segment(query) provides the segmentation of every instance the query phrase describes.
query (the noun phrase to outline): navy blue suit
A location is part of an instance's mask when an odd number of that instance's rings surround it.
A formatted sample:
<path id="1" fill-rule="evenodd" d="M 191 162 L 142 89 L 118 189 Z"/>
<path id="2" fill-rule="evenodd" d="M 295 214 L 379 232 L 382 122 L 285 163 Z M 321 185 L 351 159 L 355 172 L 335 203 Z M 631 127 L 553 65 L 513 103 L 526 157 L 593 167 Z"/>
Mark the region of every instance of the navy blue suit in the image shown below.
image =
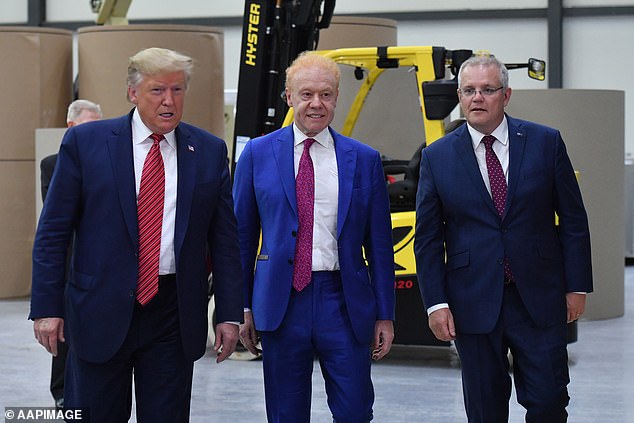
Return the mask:
<path id="1" fill-rule="evenodd" d="M 262 333 L 269 421 L 305 422 L 310 413 L 310 374 L 294 374 L 292 365 L 278 354 L 306 357 L 306 365 L 312 373 L 313 349 L 302 350 L 300 339 L 311 336 L 311 332 L 330 337 L 331 342 L 315 338 L 307 341 L 321 357 L 322 363 L 332 374 L 325 374 L 330 406 L 337 421 L 366 421 L 370 417 L 373 395 L 369 378 L 370 346 L 377 320 L 394 320 L 394 275 L 389 202 L 379 153 L 367 146 L 330 130 L 334 142 L 338 173 L 337 239 L 340 276 L 336 281 L 324 281 L 313 272 L 313 283 L 299 294 L 292 289 L 293 263 L 298 225 L 294 167 L 294 138 L 292 126 L 288 126 L 249 142 L 241 154 L 235 174 L 234 197 L 239 233 L 245 284 L 245 305 L 252 309 L 256 329 Z M 314 322 L 306 322 L 315 305 L 308 298 L 312 291 L 330 292 L 335 291 L 322 305 L 324 309 Z M 292 384 L 301 379 L 296 391 L 302 391 L 301 398 L 290 398 Z M 341 385 L 328 383 L 347 373 L 353 373 L 352 379 L 341 381 Z M 287 383 L 274 379 L 278 371 L 288 377 Z M 347 411 L 340 402 L 360 406 Z M 274 351 L 268 347 L 275 340 L 281 351 Z M 334 328 L 340 317 L 345 323 L 343 328 Z M 356 413 L 363 420 L 349 420 Z M 340 348 L 339 352 L 326 351 L 326 348 Z M 330 364 L 333 354 L 340 354 Z"/>
<path id="2" fill-rule="evenodd" d="M 557 397 L 560 404 L 568 402 L 566 390 L 568 376 L 565 352 L 566 292 L 592 292 L 591 252 L 587 218 L 575 174 L 559 132 L 553 129 L 507 116 L 509 136 L 508 194 L 504 214 L 499 216 L 478 167 L 471 138 L 466 125 L 423 149 L 417 198 L 417 219 L 415 245 L 418 277 L 424 302 L 427 307 L 447 302 L 456 324 L 456 342 L 463 364 L 463 378 L 468 415 L 471 407 L 495 411 L 482 419 L 489 422 L 506 421 L 503 414 L 508 412 L 508 400 L 498 400 L 510 392 L 510 386 L 502 375 L 499 390 L 489 393 L 481 386 L 477 395 L 472 392 L 469 381 L 481 377 L 483 384 L 497 384 L 486 374 L 487 362 L 470 362 L 477 355 L 482 360 L 505 360 L 504 350 L 482 355 L 482 348 L 466 342 L 467 335 L 500 334 L 519 364 L 523 358 L 527 366 L 541 360 L 551 360 L 560 373 L 554 380 L 543 380 L 554 376 L 534 373 L 534 380 L 517 380 L 519 401 L 529 409 L 528 419 L 534 402 L 542 402 L 531 397 L 541 384 L 552 391 L 534 394 Z M 561 356 L 556 359 L 528 345 L 536 338 L 550 345 Z M 504 287 L 504 257 L 510 262 L 515 284 Z M 514 329 L 508 334 L 508 327 L 516 322 L 518 326 L 528 325 L 531 329 Z M 474 414 L 481 412 L 471 409 L 470 421 L 481 421 Z M 527 350 L 535 352 L 525 357 L 520 355 Z M 555 223 L 555 212 L 559 217 L 559 227 Z"/>
<path id="3" fill-rule="evenodd" d="M 138 268 L 138 226 L 130 114 L 115 119 L 92 122 L 70 128 L 63 139 L 53 177 L 37 230 L 33 254 L 33 283 L 30 318 L 49 317 L 65 317 L 65 335 L 70 339 L 71 351 L 75 358 L 86 363 L 109 363 L 135 335 L 130 327 L 137 307 L 135 296 Z M 175 130 L 177 142 L 177 196 L 174 244 L 176 274 L 172 328 L 180 339 L 176 348 L 183 361 L 191 363 L 205 353 L 207 334 L 207 313 L 208 273 L 205 259 L 209 253 L 213 264 L 216 304 L 216 314 L 218 322 L 242 320 L 243 298 L 238 246 L 227 162 L 227 150 L 223 141 L 200 129 L 181 122 Z M 75 234 L 68 285 L 65 287 L 66 249 Z M 163 317 L 156 316 L 156 331 L 160 333 Z M 155 404 L 157 409 L 165 411 L 165 404 Z"/>

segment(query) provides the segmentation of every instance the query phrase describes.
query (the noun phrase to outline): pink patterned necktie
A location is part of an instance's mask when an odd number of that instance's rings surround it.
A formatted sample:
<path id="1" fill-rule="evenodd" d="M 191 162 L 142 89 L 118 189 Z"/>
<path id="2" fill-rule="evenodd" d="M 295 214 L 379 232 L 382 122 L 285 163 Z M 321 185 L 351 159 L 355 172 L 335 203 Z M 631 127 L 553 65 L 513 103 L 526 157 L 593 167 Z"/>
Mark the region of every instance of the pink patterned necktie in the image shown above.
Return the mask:
<path id="1" fill-rule="evenodd" d="M 296 291 L 301 291 L 310 283 L 312 274 L 312 258 L 313 236 L 314 210 L 314 172 L 313 163 L 309 153 L 309 149 L 316 140 L 309 138 L 304 141 L 304 147 L 302 155 L 300 159 L 298 171 L 296 179 L 296 192 L 298 219 L 299 224 L 297 234 L 294 264 L 293 282 L 293 286 Z"/>
<path id="2" fill-rule="evenodd" d="M 503 215 L 505 208 L 507 196 L 507 184 L 501 164 L 497 156 L 491 147 L 496 140 L 496 138 L 490 135 L 487 135 L 482 138 L 482 141 L 485 146 L 485 155 L 488 175 L 490 184 L 492 199 L 500 217 Z M 513 281 L 513 276 L 508 259 L 505 256 L 504 261 L 504 274 L 507 281 Z"/>
<path id="3" fill-rule="evenodd" d="M 158 292 L 159 263 L 165 189 L 165 176 L 163 160 L 160 150 L 160 143 L 165 137 L 159 134 L 153 134 L 149 137 L 154 141 L 146 157 L 143 167 L 137 205 L 139 236 L 139 266 L 137 290 L 137 301 L 142 305 L 146 305 Z"/>
<path id="4" fill-rule="evenodd" d="M 499 215 L 502 216 L 505 208 L 507 193 L 507 185 L 503 170 L 499 160 L 492 148 L 493 143 L 496 141 L 496 138 L 490 135 L 485 135 L 482 140 L 485 146 L 485 155 L 487 168 L 491 191 L 492 198 Z"/>

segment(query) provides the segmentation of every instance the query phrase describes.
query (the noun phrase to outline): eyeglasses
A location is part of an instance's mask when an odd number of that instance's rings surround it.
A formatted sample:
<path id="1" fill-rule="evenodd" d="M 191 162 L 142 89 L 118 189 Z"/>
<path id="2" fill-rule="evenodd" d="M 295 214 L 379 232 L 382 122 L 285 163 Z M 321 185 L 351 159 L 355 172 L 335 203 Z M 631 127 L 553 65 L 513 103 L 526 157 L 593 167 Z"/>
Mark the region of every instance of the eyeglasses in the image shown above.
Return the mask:
<path id="1" fill-rule="evenodd" d="M 494 88 L 488 87 L 481 90 L 478 90 L 474 88 L 469 88 L 459 89 L 460 94 L 466 98 L 470 98 L 475 96 L 477 92 L 486 97 L 491 97 L 497 92 L 503 89 L 505 87 L 501 86 L 502 87 Z"/>

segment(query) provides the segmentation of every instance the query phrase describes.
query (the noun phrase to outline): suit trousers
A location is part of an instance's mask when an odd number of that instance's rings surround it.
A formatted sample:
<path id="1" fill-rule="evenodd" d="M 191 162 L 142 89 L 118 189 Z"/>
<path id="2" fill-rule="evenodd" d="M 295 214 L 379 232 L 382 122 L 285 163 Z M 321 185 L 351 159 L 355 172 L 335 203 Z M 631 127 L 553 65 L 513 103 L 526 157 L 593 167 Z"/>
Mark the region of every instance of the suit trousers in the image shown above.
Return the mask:
<path id="1" fill-rule="evenodd" d="M 372 409 L 374 394 L 370 373 L 371 363 L 369 345 L 358 343 L 353 333 L 346 309 L 340 272 L 313 272 L 310 284 L 300 292 L 293 290 L 284 320 L 276 331 L 261 333 L 263 354 L 263 367 L 268 423 L 306 423 L 310 421 L 313 362 L 318 357 L 325 383 L 328 405 L 336 423 L 365 423 L 372 420 Z"/>
<path id="2" fill-rule="evenodd" d="M 56 408 L 62 408 L 64 403 L 64 376 L 68 351 L 68 346 L 67 342 L 58 342 L 58 354 L 52 358 L 51 372 L 50 389 L 52 395 L 55 401 Z"/>
<path id="3" fill-rule="evenodd" d="M 514 284 L 504 286 L 504 297 L 499 319 L 493 331 L 487 334 L 470 334 L 458 333 L 455 342 L 461 361 L 462 371 L 463 392 L 468 421 L 472 423 L 508 423 L 509 403 L 511 388 L 510 367 L 508 357 L 509 349 L 513 358 L 513 375 L 518 401 L 527 410 L 526 423 L 558 423 L 567 421 L 566 407 L 569 401 L 567 386 L 569 382 L 566 329 L 566 322 L 549 327 L 539 327 L 534 324 L 528 313 Z"/>
<path id="4" fill-rule="evenodd" d="M 131 413 L 132 395 L 132 378 L 134 378 L 137 423 L 184 423 L 189 421 L 193 361 L 184 357 L 180 333 L 175 275 L 160 276 L 158 294 L 145 306 L 136 303 L 129 331 L 119 351 L 105 363 L 94 363 L 83 360 L 76 355 L 71 342 L 66 372 L 65 407 L 84 409 L 91 423 L 122 423 L 128 421 Z"/>

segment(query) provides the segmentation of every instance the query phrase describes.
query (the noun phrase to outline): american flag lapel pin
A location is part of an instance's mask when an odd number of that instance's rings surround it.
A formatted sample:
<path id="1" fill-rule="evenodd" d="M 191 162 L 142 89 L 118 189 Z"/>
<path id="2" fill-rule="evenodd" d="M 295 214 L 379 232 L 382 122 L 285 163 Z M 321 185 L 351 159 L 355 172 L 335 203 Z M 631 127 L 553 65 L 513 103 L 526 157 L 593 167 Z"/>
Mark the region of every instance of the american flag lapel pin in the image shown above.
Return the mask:
<path id="1" fill-rule="evenodd" d="M 195 150 L 193 146 L 188 144 L 187 148 L 188 148 L 189 151 L 194 152 Z"/>

